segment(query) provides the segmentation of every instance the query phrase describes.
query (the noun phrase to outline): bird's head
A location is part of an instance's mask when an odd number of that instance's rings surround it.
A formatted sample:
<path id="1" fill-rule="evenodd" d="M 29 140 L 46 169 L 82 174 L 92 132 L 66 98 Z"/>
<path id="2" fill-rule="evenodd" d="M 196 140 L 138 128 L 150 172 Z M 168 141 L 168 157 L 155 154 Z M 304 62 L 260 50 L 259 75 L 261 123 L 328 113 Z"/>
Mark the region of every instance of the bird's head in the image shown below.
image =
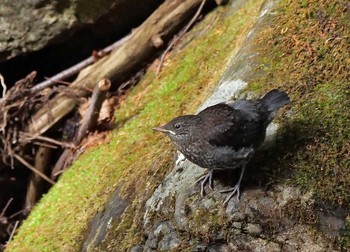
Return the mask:
<path id="1" fill-rule="evenodd" d="M 194 115 L 187 115 L 183 116 L 177 117 L 172 120 L 166 124 L 158 127 L 153 128 L 153 130 L 161 132 L 167 135 L 170 139 L 176 143 L 179 143 L 179 141 L 186 141 L 190 139 L 196 134 L 198 130 L 197 129 L 200 124 L 200 119 L 198 116 Z"/>

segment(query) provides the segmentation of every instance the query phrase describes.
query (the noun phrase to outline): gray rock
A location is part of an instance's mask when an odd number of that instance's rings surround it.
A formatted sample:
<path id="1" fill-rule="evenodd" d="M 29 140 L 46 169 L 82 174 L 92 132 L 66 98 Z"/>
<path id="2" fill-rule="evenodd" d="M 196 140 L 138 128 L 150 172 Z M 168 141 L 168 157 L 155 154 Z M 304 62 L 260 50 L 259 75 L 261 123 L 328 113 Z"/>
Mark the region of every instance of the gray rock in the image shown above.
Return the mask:
<path id="1" fill-rule="evenodd" d="M 144 251 L 144 247 L 139 245 L 135 246 L 131 248 L 130 247 L 130 252 L 143 252 Z"/>
<path id="2" fill-rule="evenodd" d="M 171 222 L 167 221 L 162 221 L 164 222 L 160 222 L 154 226 L 154 228 L 148 231 L 148 238 L 145 243 L 146 247 L 152 250 L 163 251 L 168 251 L 173 249 L 180 245 L 181 241 L 180 242 L 179 236 L 175 230 L 175 229 Z"/>
<path id="3" fill-rule="evenodd" d="M 241 222 L 233 222 L 232 225 L 232 227 L 240 230 L 242 229 L 243 223 Z"/>
<path id="4" fill-rule="evenodd" d="M 158 246 L 158 250 L 161 251 L 169 251 L 174 249 L 180 245 L 181 242 L 176 236 L 174 232 L 163 237 L 163 239 L 159 242 Z"/>
<path id="5" fill-rule="evenodd" d="M 163 1 L 147 1 L 105 0 L 96 2 L 84 0 L 50 1 L 0 1 L 0 62 L 1 62 L 26 53 L 37 51 L 49 45 L 61 43 L 69 38 L 76 32 L 84 26 L 94 30 L 98 35 L 120 32 L 117 30 L 125 30 L 126 25 L 135 24 L 135 19 L 143 20 L 149 14 Z M 105 19 L 96 26 L 92 26 L 97 20 L 101 20 L 102 16 Z"/>
<path id="6" fill-rule="evenodd" d="M 105 238 L 108 231 L 110 227 L 111 222 L 121 218 L 121 216 L 128 204 L 128 201 L 120 196 L 120 191 L 118 187 L 114 193 L 109 202 L 108 202 L 104 211 L 99 212 L 91 219 L 85 241 L 82 245 L 81 252 L 88 251 L 93 247 L 98 246 Z"/>
<path id="7" fill-rule="evenodd" d="M 248 234 L 255 236 L 259 236 L 262 232 L 262 228 L 258 225 L 248 223 L 245 229 Z"/>

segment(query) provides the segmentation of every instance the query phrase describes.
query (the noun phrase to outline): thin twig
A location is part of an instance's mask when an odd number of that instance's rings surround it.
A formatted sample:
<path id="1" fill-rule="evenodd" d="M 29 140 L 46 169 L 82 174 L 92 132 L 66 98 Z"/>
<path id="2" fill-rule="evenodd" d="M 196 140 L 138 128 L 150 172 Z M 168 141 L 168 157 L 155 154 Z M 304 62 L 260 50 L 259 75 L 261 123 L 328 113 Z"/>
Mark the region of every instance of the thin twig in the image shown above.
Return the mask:
<path id="1" fill-rule="evenodd" d="M 90 57 L 69 68 L 42 82 L 38 84 L 31 88 L 32 91 L 38 91 L 51 86 L 64 79 L 66 79 L 78 73 L 84 68 L 89 65 L 95 62 L 96 58 L 95 56 L 90 56 Z M 116 48 L 119 47 L 127 41 L 131 36 L 131 34 L 117 41 L 111 45 L 103 49 L 97 53 L 97 56 L 102 56 L 109 53 Z"/>
<path id="2" fill-rule="evenodd" d="M 10 198 L 5 206 L 2 211 L 0 215 L 0 217 L 3 217 L 7 209 L 13 200 L 13 198 Z"/>
<path id="3" fill-rule="evenodd" d="M 59 172 L 54 173 L 50 176 L 55 177 L 56 177 L 64 172 L 66 170 L 61 169 L 63 170 L 57 171 Z"/>
<path id="4" fill-rule="evenodd" d="M 17 216 L 18 215 L 19 215 L 28 211 L 28 209 L 23 209 L 19 211 L 18 211 L 10 216 L 9 219 L 11 219 Z"/>
<path id="5" fill-rule="evenodd" d="M 7 91 L 7 87 L 4 80 L 4 78 L 0 73 L 0 83 L 3 89 L 2 96 L 4 98 L 6 94 Z"/>
<path id="6" fill-rule="evenodd" d="M 71 149 L 65 149 L 55 164 L 55 165 L 51 171 L 51 176 L 50 174 L 51 179 L 56 179 L 58 174 L 60 174 L 61 170 L 63 172 L 66 167 L 69 166 L 72 159 L 71 158 L 73 154 L 73 150 Z"/>
<path id="7" fill-rule="evenodd" d="M 52 83 L 52 85 L 55 84 L 59 84 L 68 86 L 72 83 L 70 82 L 69 82 L 61 80 L 49 78 L 50 77 L 45 77 L 45 80 L 50 81 L 52 81 L 51 85 Z M 65 79 L 70 77 L 71 76 L 67 76 Z M 63 73 L 58 73 L 61 74 Z M 53 77 L 55 77 L 54 75 Z"/>
<path id="8" fill-rule="evenodd" d="M 53 185 L 56 183 L 48 177 L 46 175 L 39 171 L 33 166 L 21 157 L 15 153 L 13 155 L 15 158 L 29 169 L 34 172 L 40 176 L 45 180 L 51 184 Z"/>
<path id="9" fill-rule="evenodd" d="M 90 105 L 85 116 L 77 134 L 77 136 L 74 142 L 78 146 L 86 135 L 86 132 L 89 131 L 93 130 L 96 126 L 98 121 L 98 119 L 102 104 L 104 101 L 106 97 L 106 95 L 109 89 L 110 89 L 111 83 L 108 79 L 102 79 L 95 88 L 91 97 L 90 101 Z"/>
<path id="10" fill-rule="evenodd" d="M 11 233 L 11 234 L 7 242 L 7 244 L 11 241 L 14 235 L 19 224 L 19 221 L 16 221 Z"/>
<path id="11" fill-rule="evenodd" d="M 21 137 L 25 138 L 23 139 L 30 142 L 36 139 L 38 140 L 45 141 L 49 143 L 56 144 L 54 145 L 60 146 L 66 148 L 71 148 L 75 147 L 73 145 L 69 143 L 65 143 L 51 138 L 40 135 L 35 135 L 35 136 L 25 132 L 21 132 Z"/>
<path id="12" fill-rule="evenodd" d="M 162 55 L 157 69 L 156 76 L 158 76 L 163 65 L 164 60 L 166 55 L 172 48 L 182 37 L 188 30 L 191 27 L 198 17 L 206 1 L 207 0 L 203 0 L 196 13 L 187 25 L 179 34 L 179 35 L 174 38 L 163 53 Z"/>
<path id="13" fill-rule="evenodd" d="M 34 145 L 50 148 L 52 149 L 56 149 L 58 148 L 57 145 L 54 145 L 41 142 L 32 142 L 33 146 Z"/>

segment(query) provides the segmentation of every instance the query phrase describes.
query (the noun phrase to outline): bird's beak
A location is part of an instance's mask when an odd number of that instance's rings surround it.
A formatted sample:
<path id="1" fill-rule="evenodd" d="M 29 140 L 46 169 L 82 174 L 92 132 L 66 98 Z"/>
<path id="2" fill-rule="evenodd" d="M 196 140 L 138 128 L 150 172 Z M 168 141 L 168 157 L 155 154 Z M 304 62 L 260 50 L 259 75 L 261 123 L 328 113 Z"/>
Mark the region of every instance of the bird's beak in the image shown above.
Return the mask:
<path id="1" fill-rule="evenodd" d="M 159 131 L 165 133 L 168 131 L 162 127 L 164 126 L 160 126 L 158 127 L 154 127 L 153 130 L 155 131 Z"/>
<path id="2" fill-rule="evenodd" d="M 158 127 L 154 127 L 153 130 L 156 131 L 162 132 L 166 134 L 169 133 L 175 135 L 175 132 L 174 132 L 170 130 L 165 129 L 164 126 L 160 126 Z"/>

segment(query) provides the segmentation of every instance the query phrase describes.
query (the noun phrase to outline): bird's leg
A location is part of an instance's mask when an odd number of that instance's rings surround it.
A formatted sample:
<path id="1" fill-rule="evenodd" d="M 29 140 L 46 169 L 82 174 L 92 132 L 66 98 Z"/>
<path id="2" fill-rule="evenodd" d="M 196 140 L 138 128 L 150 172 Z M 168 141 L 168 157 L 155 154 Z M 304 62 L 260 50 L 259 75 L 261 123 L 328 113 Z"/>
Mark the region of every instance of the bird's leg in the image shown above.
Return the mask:
<path id="1" fill-rule="evenodd" d="M 226 193 L 230 192 L 230 194 L 228 195 L 223 203 L 223 205 L 227 204 L 232 197 L 237 193 L 237 199 L 241 198 L 240 197 L 240 186 L 243 176 L 245 170 L 246 164 L 245 164 L 243 165 L 242 166 L 241 173 L 238 181 L 236 185 L 232 188 L 225 190 L 219 191 L 222 193 Z"/>
<path id="2" fill-rule="evenodd" d="M 213 181 L 212 183 L 213 170 L 209 170 L 209 172 L 205 175 L 201 176 L 200 178 L 196 180 L 195 184 L 199 183 L 201 180 L 201 188 L 200 193 L 203 198 L 204 196 L 204 192 L 205 194 L 204 187 L 207 184 L 205 183 L 209 183 L 209 188 L 212 189 L 213 189 Z"/>

